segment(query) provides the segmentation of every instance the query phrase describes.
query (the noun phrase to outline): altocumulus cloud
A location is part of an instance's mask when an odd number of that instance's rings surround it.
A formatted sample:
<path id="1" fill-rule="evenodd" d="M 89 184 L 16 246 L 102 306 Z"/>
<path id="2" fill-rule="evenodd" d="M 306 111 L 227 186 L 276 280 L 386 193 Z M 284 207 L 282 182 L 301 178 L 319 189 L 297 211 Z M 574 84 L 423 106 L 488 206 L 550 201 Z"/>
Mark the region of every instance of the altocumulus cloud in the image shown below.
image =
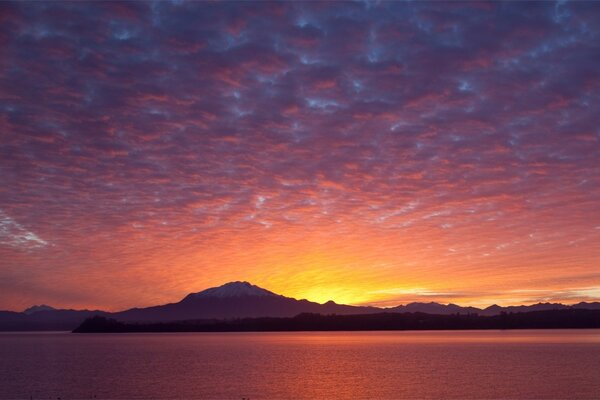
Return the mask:
<path id="1" fill-rule="evenodd" d="M 0 209 L 0 245 L 5 245 L 22 248 L 35 248 L 48 245 L 49 243 L 39 237 L 34 233 L 29 231 L 22 226 L 7 215 Z"/>
<path id="2" fill-rule="evenodd" d="M 91 2 L 5 3 L 0 4 L 0 219 L 2 274 L 12 276 L 21 264 L 38 265 L 41 274 L 26 279 L 39 279 L 50 264 L 57 279 L 83 270 L 101 280 L 115 262 L 132 273 L 149 268 L 150 261 L 131 258 L 150 251 L 158 239 L 175 241 L 161 250 L 165 254 L 188 251 L 243 232 L 286 232 L 290 229 L 329 232 L 332 237 L 365 236 L 366 230 L 389 238 L 387 251 L 405 254 L 412 264 L 427 259 L 428 268 L 412 267 L 416 273 L 477 273 L 483 279 L 526 269 L 526 259 L 535 259 L 560 281 L 585 274 L 600 256 L 600 181 L 598 105 L 600 98 L 600 7 L 593 3 L 397 3 L 265 3 Z M 25 257 L 17 249 L 47 251 Z M 168 288 L 174 292 L 182 284 L 174 279 Z M 236 252 L 236 246 L 223 248 L 224 253 Z M 448 293 L 447 289 L 435 288 L 432 293 Z"/>

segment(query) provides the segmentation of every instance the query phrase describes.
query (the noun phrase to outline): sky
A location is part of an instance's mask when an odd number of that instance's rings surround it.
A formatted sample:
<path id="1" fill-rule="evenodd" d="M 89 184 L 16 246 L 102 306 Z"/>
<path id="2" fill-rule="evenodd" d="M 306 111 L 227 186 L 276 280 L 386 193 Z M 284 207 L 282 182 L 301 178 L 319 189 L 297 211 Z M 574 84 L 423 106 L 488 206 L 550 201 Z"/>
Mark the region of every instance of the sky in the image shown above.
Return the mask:
<path id="1" fill-rule="evenodd" d="M 161 2 L 52 2 L 0 3 L 0 309 L 17 310 L 42 303 L 58 307 L 116 310 L 178 301 L 189 293 L 236 280 L 245 280 L 280 294 L 314 301 L 391 306 L 420 300 L 478 306 L 600 300 L 600 4 L 592 2 L 465 2 L 292 2 Z"/>

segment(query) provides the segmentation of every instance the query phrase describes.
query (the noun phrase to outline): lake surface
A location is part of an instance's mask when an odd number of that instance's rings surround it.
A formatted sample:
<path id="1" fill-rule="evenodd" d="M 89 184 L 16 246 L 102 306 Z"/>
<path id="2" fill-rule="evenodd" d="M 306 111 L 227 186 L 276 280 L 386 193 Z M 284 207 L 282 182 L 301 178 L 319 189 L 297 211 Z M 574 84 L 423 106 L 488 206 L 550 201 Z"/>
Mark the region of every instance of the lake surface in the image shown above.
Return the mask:
<path id="1" fill-rule="evenodd" d="M 583 398 L 600 399 L 600 330 L 552 330 L 520 331 L 457 331 L 241 333 L 91 334 L 51 333 L 0 333 L 0 398 L 100 398 L 123 399 L 145 398 L 292 399 L 437 398 L 526 398 L 530 399 Z"/>

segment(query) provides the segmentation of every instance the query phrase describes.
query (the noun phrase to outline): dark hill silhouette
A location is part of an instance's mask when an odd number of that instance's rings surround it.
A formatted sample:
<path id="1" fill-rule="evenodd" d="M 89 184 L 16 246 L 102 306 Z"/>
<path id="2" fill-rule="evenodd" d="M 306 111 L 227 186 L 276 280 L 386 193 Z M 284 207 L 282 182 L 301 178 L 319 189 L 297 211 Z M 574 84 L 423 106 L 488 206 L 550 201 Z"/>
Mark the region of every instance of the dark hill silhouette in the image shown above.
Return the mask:
<path id="1" fill-rule="evenodd" d="M 274 293 L 246 282 L 231 282 L 224 285 L 188 295 L 179 302 L 144 308 L 136 308 L 114 313 L 102 311 L 78 310 L 57 310 L 47 306 L 34 306 L 23 312 L 0 311 L 0 331 L 31 330 L 72 330 L 88 318 L 95 315 L 108 317 L 125 322 L 162 322 L 192 320 L 275 317 L 282 318 L 295 316 L 302 313 L 329 315 L 371 314 L 384 312 L 399 313 L 413 312 L 440 315 L 462 314 L 497 315 L 503 312 L 519 312 L 566 309 L 600 309 L 600 303 L 581 303 L 570 306 L 559 304 L 541 303 L 529 306 L 520 306 L 502 307 L 494 305 L 482 310 L 474 307 L 462 307 L 454 304 L 424 303 L 413 303 L 385 309 L 374 307 L 366 307 L 338 304 L 332 301 L 322 304 L 303 299 L 299 300 Z"/>
<path id="2" fill-rule="evenodd" d="M 85 319 L 95 315 L 110 316 L 110 313 L 97 310 L 44 310 L 29 314 L 6 311 L 0 311 L 0 331 L 60 331 L 71 330 Z"/>
<path id="3" fill-rule="evenodd" d="M 127 323 L 108 318 L 97 316 L 86 320 L 72 332 L 79 333 L 114 333 L 137 332 L 243 332 L 284 331 L 344 331 L 395 330 L 453 330 L 476 329 L 571 329 L 600 328 L 600 310 L 564 309 L 514 313 L 504 313 L 492 316 L 483 316 L 471 314 L 463 314 L 441 315 L 421 313 L 383 313 L 348 315 L 301 314 L 291 318 L 274 318 L 270 317 L 221 320 L 178 321 L 155 323 Z"/>
<path id="4" fill-rule="evenodd" d="M 428 303 L 414 302 L 406 305 L 401 305 L 387 309 L 385 311 L 402 313 L 407 312 L 418 312 L 441 315 L 457 314 L 478 314 L 482 312 L 482 310 L 474 307 L 462 307 L 455 304 L 450 304 L 446 305 L 433 302 Z"/>

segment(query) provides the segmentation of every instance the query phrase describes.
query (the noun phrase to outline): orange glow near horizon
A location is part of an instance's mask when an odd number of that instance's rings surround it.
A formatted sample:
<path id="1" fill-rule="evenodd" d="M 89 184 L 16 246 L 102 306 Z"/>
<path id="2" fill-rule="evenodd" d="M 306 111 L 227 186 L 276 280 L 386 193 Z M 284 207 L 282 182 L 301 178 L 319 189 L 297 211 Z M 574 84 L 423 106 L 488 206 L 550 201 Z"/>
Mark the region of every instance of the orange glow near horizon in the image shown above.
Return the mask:
<path id="1" fill-rule="evenodd" d="M 0 4 L 0 310 L 20 310 L 41 303 L 63 308 L 118 310 L 176 302 L 189 293 L 241 279 L 285 296 L 321 302 L 391 306 L 417 301 L 479 306 L 600 300 L 600 82 L 597 41 L 600 25 L 587 2 L 486 3 L 382 2 L 156 2 L 17 2 Z"/>
<path id="2" fill-rule="evenodd" d="M 426 302 L 432 301 L 484 307 L 496 303 L 501 305 L 526 304 L 542 301 L 558 301 L 570 303 L 592 299 L 599 296 L 599 282 L 587 278 L 597 255 L 592 253 L 576 267 L 565 268 L 566 262 L 558 263 L 549 248 L 567 258 L 578 250 L 556 244 L 535 250 L 535 242 L 516 243 L 510 251 L 489 250 L 503 240 L 499 231 L 487 236 L 474 231 L 463 249 L 454 240 L 465 237 L 463 233 L 456 237 L 440 235 L 446 230 L 432 225 L 412 229 L 407 237 L 403 232 L 383 232 L 375 226 L 360 225 L 352 221 L 341 236 L 329 228 L 307 232 L 303 226 L 265 227 L 259 224 L 247 225 L 242 229 L 211 237 L 157 235 L 149 230 L 135 237 L 136 227 L 121 231 L 123 239 L 103 244 L 101 238 L 90 238 L 79 245 L 81 252 L 90 255 L 85 262 L 76 266 L 89 270 L 86 274 L 49 278 L 48 284 L 76 286 L 79 291 L 71 298 L 53 302 L 53 306 L 115 310 L 179 301 L 187 294 L 235 280 L 245 280 L 279 294 L 322 303 L 331 300 L 339 303 L 388 307 L 415 301 Z M 19 292 L 10 301 L 22 308 L 34 303 L 47 302 L 42 295 L 28 297 Z M 60 252 L 53 253 L 51 249 L 44 252 L 47 262 L 75 264 Z M 528 235 L 512 231 L 512 237 L 523 237 Z M 545 271 L 545 277 L 540 277 L 540 270 Z"/>

